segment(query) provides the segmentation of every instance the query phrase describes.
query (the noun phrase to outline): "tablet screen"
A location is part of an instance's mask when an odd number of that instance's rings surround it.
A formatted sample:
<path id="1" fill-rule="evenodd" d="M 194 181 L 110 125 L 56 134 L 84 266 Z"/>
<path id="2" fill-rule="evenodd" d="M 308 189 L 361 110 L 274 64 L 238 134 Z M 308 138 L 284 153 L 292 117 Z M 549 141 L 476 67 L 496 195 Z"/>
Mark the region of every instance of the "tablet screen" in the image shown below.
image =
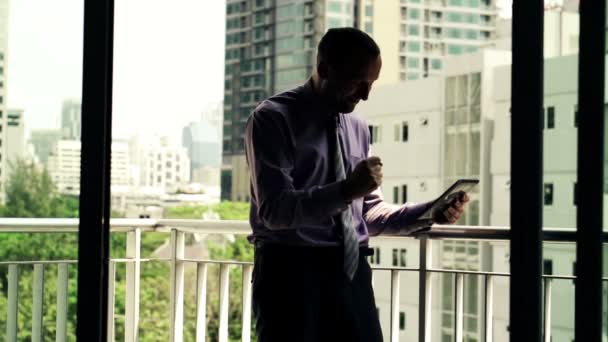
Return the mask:
<path id="1" fill-rule="evenodd" d="M 471 189 L 479 183 L 479 180 L 473 179 L 460 179 L 451 186 L 439 197 L 435 200 L 430 208 L 421 215 L 419 219 L 432 219 L 432 215 L 436 208 L 442 207 L 453 201 L 456 198 L 461 195 L 462 192 L 467 193 L 471 191 Z"/>

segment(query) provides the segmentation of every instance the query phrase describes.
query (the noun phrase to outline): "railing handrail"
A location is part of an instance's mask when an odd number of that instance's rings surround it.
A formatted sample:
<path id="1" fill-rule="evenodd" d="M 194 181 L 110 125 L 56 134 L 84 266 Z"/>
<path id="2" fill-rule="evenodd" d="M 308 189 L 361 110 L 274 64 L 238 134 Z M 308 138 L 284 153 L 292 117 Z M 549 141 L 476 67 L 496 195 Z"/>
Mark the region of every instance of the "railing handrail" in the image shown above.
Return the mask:
<path id="1" fill-rule="evenodd" d="M 210 234 L 227 234 L 246 235 L 250 233 L 251 229 L 248 221 L 225 220 L 165 219 L 131 219 L 117 218 L 111 220 L 111 232 L 127 232 L 139 229 L 143 232 L 153 231 L 167 233 L 174 229 L 180 232 Z M 509 240 L 510 234 L 510 227 L 498 226 L 469 226 L 447 225 L 434 225 L 431 229 L 412 236 L 415 237 L 423 235 L 431 239 L 466 239 L 504 241 Z M 75 218 L 0 218 L 0 233 L 52 233 L 77 232 L 79 220 Z M 561 228 L 545 227 L 543 231 L 543 240 L 549 242 L 576 242 L 576 230 L 572 228 Z M 608 242 L 608 232 L 604 232 L 603 237 L 604 242 Z M 404 236 L 382 236 L 379 238 L 400 238 Z"/>

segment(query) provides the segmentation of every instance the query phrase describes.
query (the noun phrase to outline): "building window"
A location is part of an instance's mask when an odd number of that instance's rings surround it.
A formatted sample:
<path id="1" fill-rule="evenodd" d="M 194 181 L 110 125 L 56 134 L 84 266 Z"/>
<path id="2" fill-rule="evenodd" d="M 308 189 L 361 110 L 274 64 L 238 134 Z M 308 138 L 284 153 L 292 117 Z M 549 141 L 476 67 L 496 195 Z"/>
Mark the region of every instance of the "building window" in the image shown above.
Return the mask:
<path id="1" fill-rule="evenodd" d="M 381 126 L 373 125 L 369 125 L 368 127 L 370 135 L 370 144 L 379 143 L 381 142 Z"/>
<path id="2" fill-rule="evenodd" d="M 399 202 L 399 189 L 396 185 L 394 188 L 393 186 L 393 202 L 394 204 L 398 204 Z"/>
<path id="3" fill-rule="evenodd" d="M 543 262 L 543 274 L 546 275 L 553 275 L 553 263 L 551 259 L 544 259 Z"/>
<path id="4" fill-rule="evenodd" d="M 547 108 L 547 129 L 551 129 L 555 128 L 555 108 L 552 106 Z"/>
<path id="5" fill-rule="evenodd" d="M 544 205 L 552 205 L 553 203 L 553 192 L 554 188 L 553 187 L 553 183 L 545 183 L 544 186 Z"/>
<path id="6" fill-rule="evenodd" d="M 373 253 L 370 257 L 370 263 L 373 264 L 380 265 L 381 261 L 380 256 L 380 249 L 379 247 L 375 247 L 371 249 L 373 249 Z"/>
<path id="7" fill-rule="evenodd" d="M 400 312 L 399 321 L 399 326 L 401 331 L 403 331 L 405 330 L 406 320 L 405 312 Z"/>
<path id="8" fill-rule="evenodd" d="M 578 127 L 578 116 L 579 112 L 578 108 L 578 104 L 575 104 L 574 107 L 574 127 Z"/>
<path id="9" fill-rule="evenodd" d="M 407 201 L 407 185 L 402 185 L 402 203 L 406 203 Z"/>
<path id="10" fill-rule="evenodd" d="M 407 142 L 409 137 L 409 127 L 407 122 L 403 122 L 402 124 L 402 128 L 401 141 L 403 142 Z"/>
<path id="11" fill-rule="evenodd" d="M 408 34 L 412 36 L 419 36 L 420 32 L 419 30 L 419 26 L 410 26 L 412 25 L 408 26 Z"/>
<path id="12" fill-rule="evenodd" d="M 578 191 L 577 186 L 577 182 L 574 182 L 573 187 L 573 203 L 576 207 L 577 203 L 577 193 Z"/>
<path id="13" fill-rule="evenodd" d="M 406 267 L 407 265 L 406 258 L 407 254 L 407 250 L 405 249 L 394 249 L 392 250 L 393 262 L 393 266 L 402 267 Z"/>

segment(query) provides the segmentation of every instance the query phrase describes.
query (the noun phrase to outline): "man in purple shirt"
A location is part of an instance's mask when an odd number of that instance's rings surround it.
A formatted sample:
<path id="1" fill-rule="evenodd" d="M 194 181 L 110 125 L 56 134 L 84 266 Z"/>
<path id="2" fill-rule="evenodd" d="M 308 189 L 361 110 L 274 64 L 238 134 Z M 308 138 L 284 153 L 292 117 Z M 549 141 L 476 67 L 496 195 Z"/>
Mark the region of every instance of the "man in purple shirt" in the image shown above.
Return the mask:
<path id="1" fill-rule="evenodd" d="M 248 120 L 245 137 L 247 159 L 251 175 L 251 204 L 250 221 L 253 232 L 249 240 L 256 245 L 253 287 L 253 307 L 257 322 L 258 341 L 305 342 L 328 341 L 383 341 L 371 281 L 371 269 L 365 257 L 372 254 L 368 245 L 369 237 L 380 234 L 411 235 L 421 227 L 415 221 L 429 207 L 428 203 L 397 206 L 384 202 L 379 188 L 382 180 L 382 163 L 379 157 L 369 156 L 369 133 L 367 124 L 352 113 L 358 101 L 367 100 L 372 84 L 378 78 L 381 67 L 380 49 L 370 36 L 354 28 L 329 29 L 318 45 L 316 71 L 307 83 L 295 89 L 270 97 L 257 107 Z M 468 199 L 466 195 L 444 211 L 435 213 L 435 223 L 453 223 L 458 220 Z M 350 235 L 354 239 L 355 253 L 348 253 Z M 345 267 L 351 257 L 355 259 L 354 267 Z"/>

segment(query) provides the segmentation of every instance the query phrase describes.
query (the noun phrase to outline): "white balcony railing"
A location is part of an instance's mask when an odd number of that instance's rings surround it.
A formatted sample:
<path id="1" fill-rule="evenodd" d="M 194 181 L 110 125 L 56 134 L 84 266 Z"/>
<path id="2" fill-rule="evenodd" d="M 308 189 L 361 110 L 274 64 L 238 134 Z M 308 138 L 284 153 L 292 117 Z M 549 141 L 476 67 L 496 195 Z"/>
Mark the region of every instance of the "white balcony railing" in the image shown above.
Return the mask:
<path id="1" fill-rule="evenodd" d="M 253 265 L 248 262 L 195 259 L 185 258 L 185 236 L 190 233 L 243 235 L 251 232 L 248 223 L 243 221 L 159 220 L 143 219 L 112 219 L 111 224 L 112 233 L 127 233 L 126 258 L 111 259 L 109 266 L 108 309 L 108 340 L 113 342 L 115 334 L 115 277 L 117 264 L 126 263 L 125 316 L 125 341 L 138 341 L 141 263 L 159 261 L 171 263 L 170 312 L 170 341 L 183 341 L 184 304 L 184 277 L 186 264 L 196 264 L 196 341 L 205 341 L 207 333 L 206 318 L 207 271 L 210 264 L 219 265 L 219 342 L 228 342 L 229 300 L 229 286 L 230 268 L 239 266 L 242 270 L 242 341 L 250 342 L 251 320 L 251 281 Z M 431 275 L 441 273 L 453 274 L 455 278 L 454 335 L 457 342 L 463 341 L 464 313 L 464 277 L 471 274 L 483 277 L 484 293 L 483 335 L 486 341 L 493 341 L 492 330 L 494 280 L 499 277 L 509 277 L 508 273 L 436 269 L 432 268 L 432 241 L 439 239 L 459 239 L 485 241 L 509 241 L 509 230 L 505 227 L 434 226 L 431 230 L 415 237 L 419 244 L 419 266 L 414 268 L 400 267 L 372 267 L 376 271 L 390 271 L 391 302 L 390 342 L 399 342 L 400 275 L 402 271 L 418 272 L 419 286 L 418 321 L 419 341 L 430 341 L 432 288 Z M 67 333 L 68 301 L 68 267 L 76 267 L 77 260 L 42 260 L 20 261 L 0 260 L 0 266 L 8 266 L 7 341 L 16 341 L 19 292 L 19 267 L 33 267 L 32 341 L 42 341 L 42 333 L 45 265 L 58 265 L 57 292 L 56 341 L 65 341 Z M 78 221 L 74 219 L 14 219 L 0 218 L 0 233 L 77 233 Z M 170 258 L 141 258 L 141 235 L 149 232 L 169 233 L 171 254 Z M 572 276 L 544 275 L 544 314 L 545 340 L 549 342 L 551 334 L 551 292 L 553 279 L 576 279 Z M 544 242 L 575 242 L 575 231 L 571 229 L 544 229 Z M 391 239 L 415 239 L 412 237 L 392 237 Z"/>

